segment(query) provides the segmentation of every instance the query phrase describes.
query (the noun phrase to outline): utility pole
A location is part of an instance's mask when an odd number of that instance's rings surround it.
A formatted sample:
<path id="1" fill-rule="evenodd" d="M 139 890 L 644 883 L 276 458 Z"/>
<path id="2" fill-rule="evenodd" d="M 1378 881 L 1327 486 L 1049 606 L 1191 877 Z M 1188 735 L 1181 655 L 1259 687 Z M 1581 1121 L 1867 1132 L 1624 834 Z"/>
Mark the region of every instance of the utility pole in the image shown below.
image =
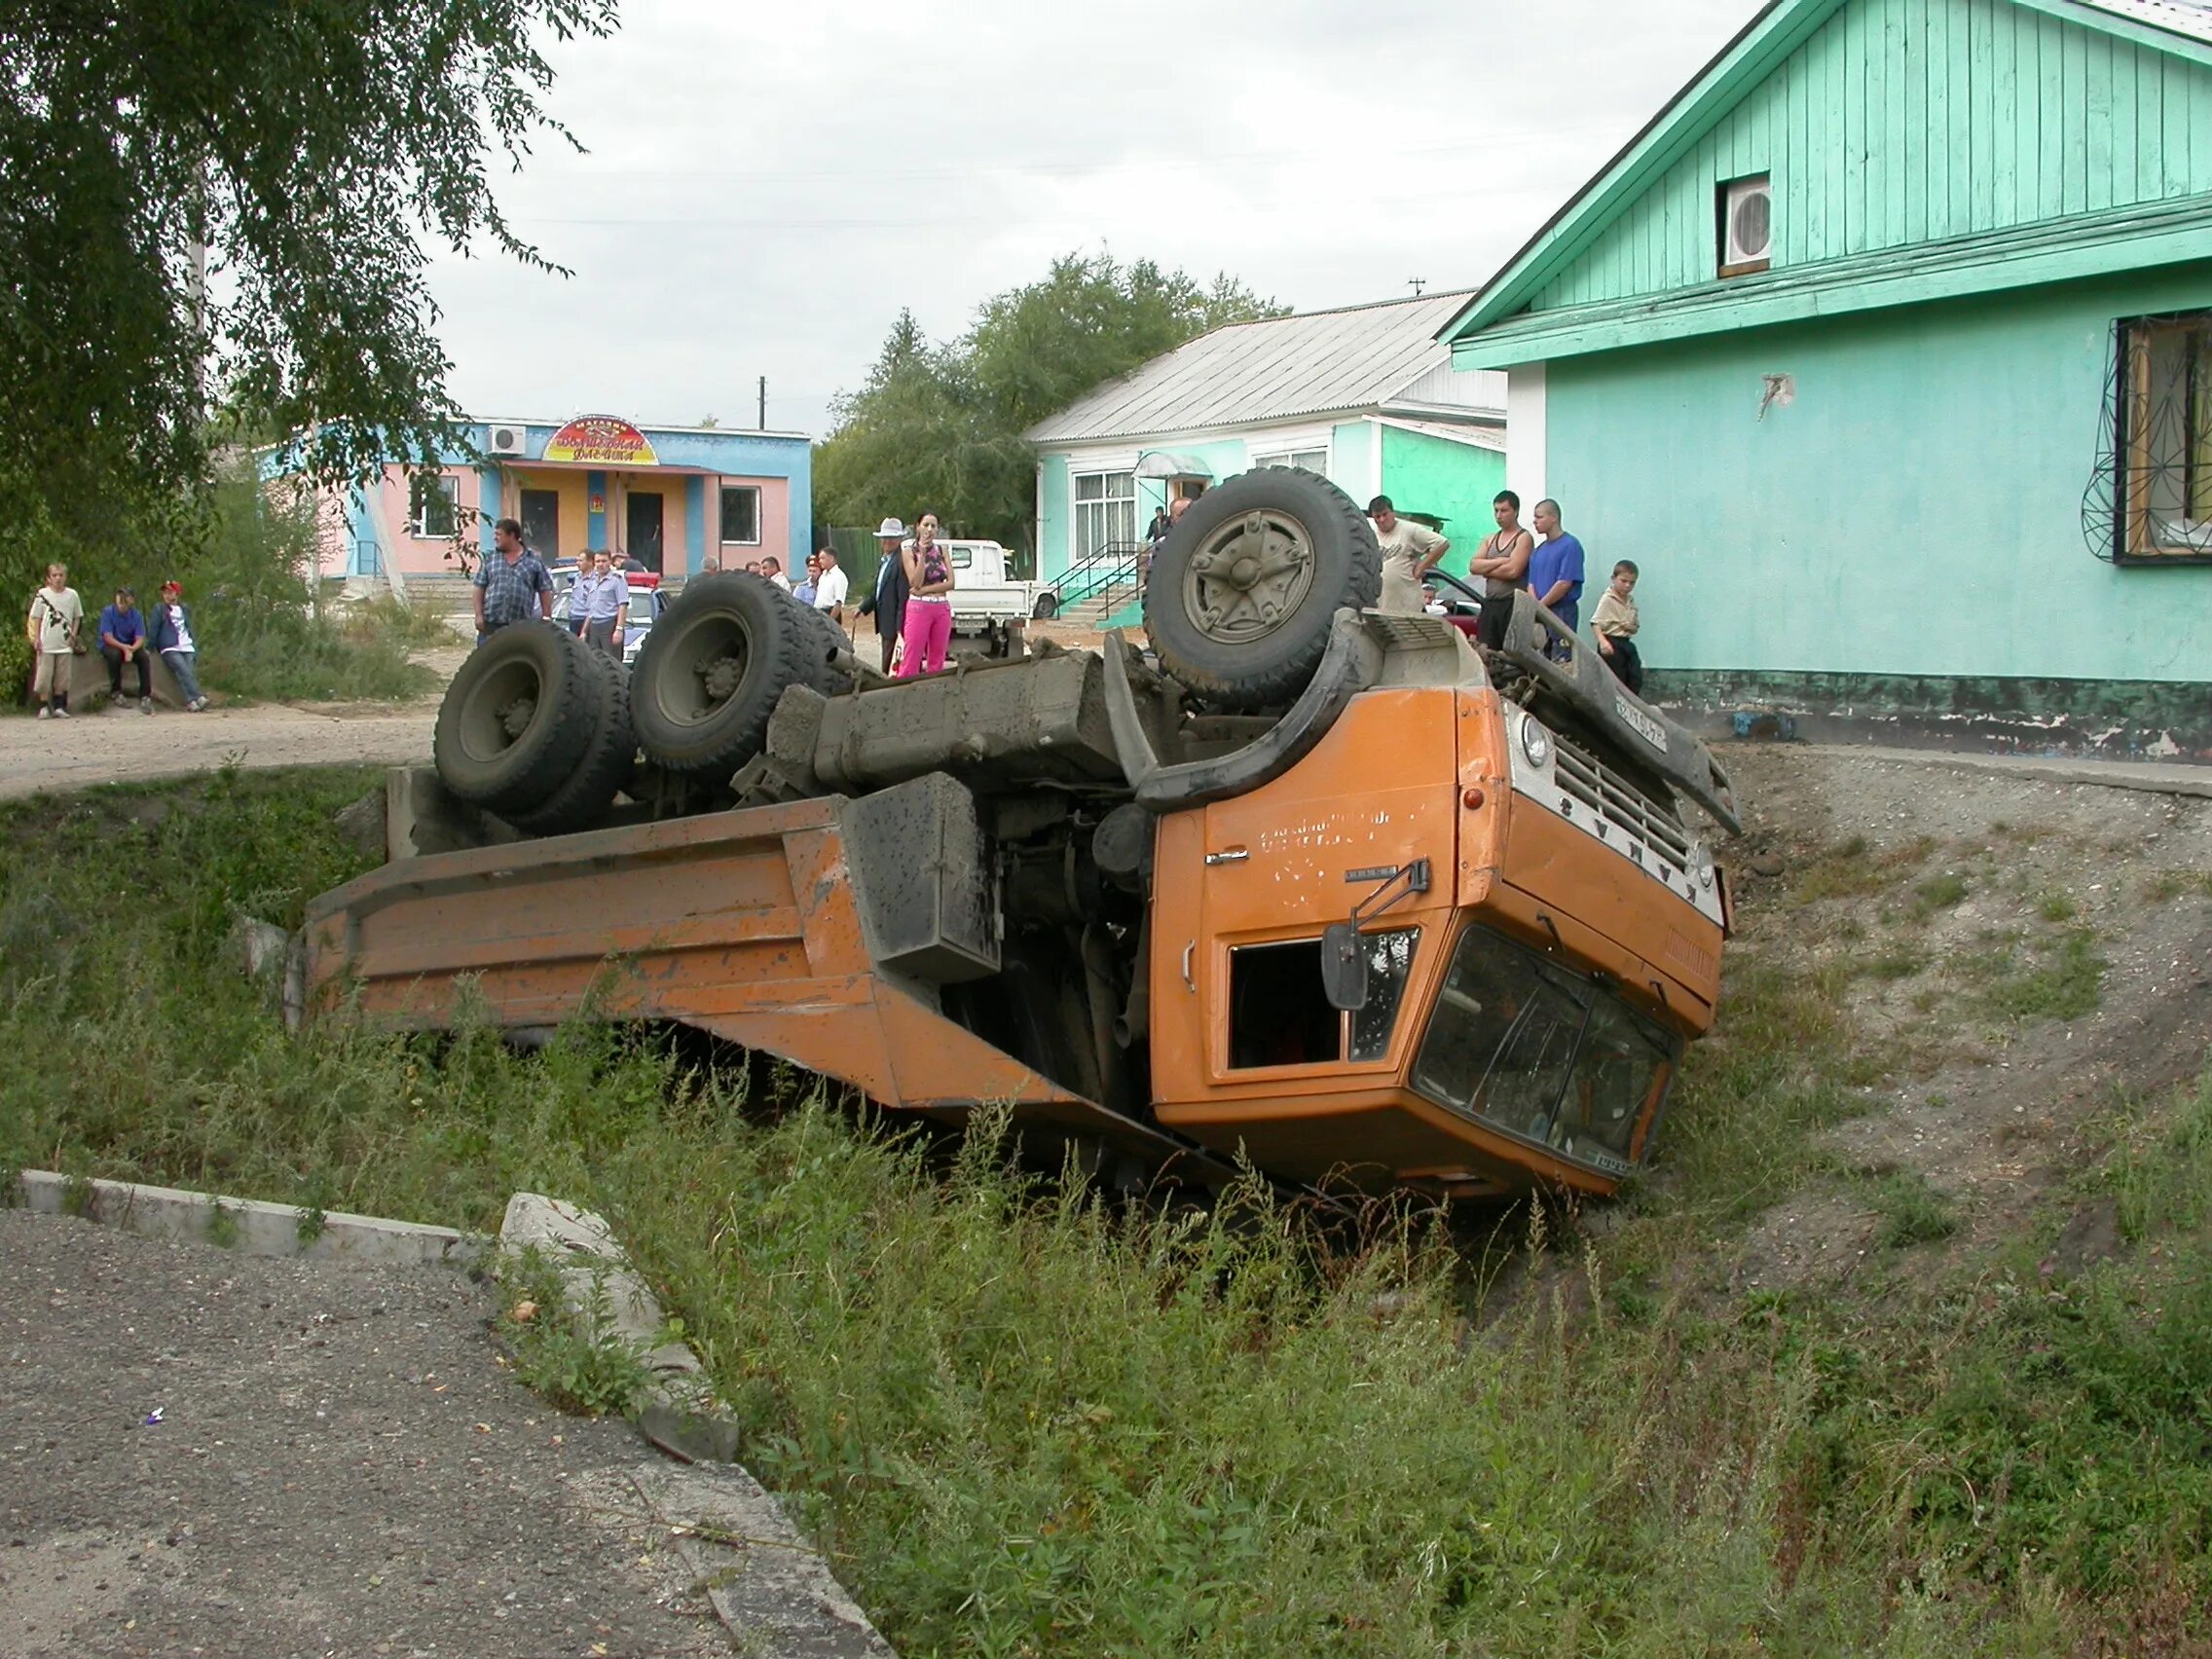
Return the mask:
<path id="1" fill-rule="evenodd" d="M 765 431 L 766 427 L 765 412 L 766 396 L 766 378 L 763 374 L 758 380 L 758 413 L 757 425 L 759 430 Z"/>
<path id="2" fill-rule="evenodd" d="M 1428 279 L 1424 277 L 1407 279 L 1413 290 L 1415 297 L 1420 296 Z"/>

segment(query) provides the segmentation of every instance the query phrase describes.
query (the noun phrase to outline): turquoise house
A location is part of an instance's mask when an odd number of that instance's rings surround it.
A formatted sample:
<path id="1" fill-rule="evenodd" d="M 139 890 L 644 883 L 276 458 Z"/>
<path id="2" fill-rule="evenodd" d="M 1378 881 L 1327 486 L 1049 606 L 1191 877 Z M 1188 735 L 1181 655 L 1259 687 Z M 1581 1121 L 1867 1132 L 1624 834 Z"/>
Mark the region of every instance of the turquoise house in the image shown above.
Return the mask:
<path id="1" fill-rule="evenodd" d="M 1399 509 L 1443 520 L 1445 535 L 1463 541 L 1491 529 L 1490 503 L 1505 474 L 1504 375 L 1456 368 L 1437 333 L 1470 298 L 1462 291 L 1289 315 L 1218 328 L 1097 388 L 1025 434 L 1038 448 L 1036 541 L 1041 575 L 1050 579 L 1129 559 L 1159 507 L 1256 466 L 1292 465 L 1322 473 L 1364 505 L 1375 494 L 1389 494 Z"/>
<path id="2" fill-rule="evenodd" d="M 1899 738 L 1963 731 L 2010 747 L 2212 757 L 2212 9 L 2176 0 L 1775 0 L 1440 331 L 1458 368 L 1506 372 L 1510 482 L 1526 496 L 1553 495 L 1590 552 L 1592 581 L 1621 556 L 1642 566 L 1643 653 L 1661 695 L 1695 707 L 1853 717 Z"/>

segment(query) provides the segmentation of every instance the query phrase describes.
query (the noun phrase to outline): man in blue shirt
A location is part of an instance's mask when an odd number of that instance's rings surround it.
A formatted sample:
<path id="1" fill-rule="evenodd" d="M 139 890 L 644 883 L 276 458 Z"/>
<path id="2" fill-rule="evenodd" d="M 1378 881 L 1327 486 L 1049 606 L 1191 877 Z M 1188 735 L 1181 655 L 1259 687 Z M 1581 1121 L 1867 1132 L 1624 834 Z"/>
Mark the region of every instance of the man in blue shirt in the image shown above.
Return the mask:
<path id="1" fill-rule="evenodd" d="M 570 620 L 573 629 L 591 645 L 618 658 L 622 653 L 628 593 L 627 575 L 613 571 L 610 552 L 602 549 L 593 558 L 591 567 L 580 573 L 571 592 Z"/>
<path id="2" fill-rule="evenodd" d="M 109 670 L 111 701 L 119 703 L 123 700 L 123 675 L 126 665 L 133 665 L 136 673 L 140 713 L 152 714 L 150 660 L 142 615 L 136 609 L 133 590 L 127 586 L 117 588 L 114 603 L 104 608 L 98 620 L 99 645 Z"/>
<path id="3" fill-rule="evenodd" d="M 1539 540 L 1530 559 L 1527 584 L 1535 597 L 1570 630 L 1578 624 L 1578 603 L 1584 588 L 1585 556 L 1583 546 L 1575 536 L 1563 533 L 1558 502 L 1548 498 L 1537 502 L 1531 520 Z"/>

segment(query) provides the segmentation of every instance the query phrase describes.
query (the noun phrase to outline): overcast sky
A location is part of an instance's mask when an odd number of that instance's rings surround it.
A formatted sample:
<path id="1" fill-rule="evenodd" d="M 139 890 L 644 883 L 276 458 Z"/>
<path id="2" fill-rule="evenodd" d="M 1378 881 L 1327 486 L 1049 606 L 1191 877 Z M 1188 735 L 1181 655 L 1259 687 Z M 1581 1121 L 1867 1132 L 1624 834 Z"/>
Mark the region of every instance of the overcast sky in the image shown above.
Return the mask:
<path id="1" fill-rule="evenodd" d="M 575 275 L 551 277 L 496 258 L 440 257 L 431 273 L 459 399 L 477 416 L 625 415 L 642 423 L 754 424 L 756 376 L 768 377 L 768 425 L 824 435 L 831 394 L 858 386 L 903 305 L 939 340 L 958 336 L 986 296 L 1041 276 L 1055 254 L 1102 249 L 1209 277 L 1223 270 L 1300 311 L 1350 303 L 1479 284 L 1756 11 L 1756 0 L 1225 0 L 1076 6 L 1030 0 L 811 0 L 773 6 L 723 0 L 623 0 L 623 28 L 610 40 L 552 49 L 560 77 L 549 105 L 591 153 L 545 148 L 498 191 L 520 233 Z"/>

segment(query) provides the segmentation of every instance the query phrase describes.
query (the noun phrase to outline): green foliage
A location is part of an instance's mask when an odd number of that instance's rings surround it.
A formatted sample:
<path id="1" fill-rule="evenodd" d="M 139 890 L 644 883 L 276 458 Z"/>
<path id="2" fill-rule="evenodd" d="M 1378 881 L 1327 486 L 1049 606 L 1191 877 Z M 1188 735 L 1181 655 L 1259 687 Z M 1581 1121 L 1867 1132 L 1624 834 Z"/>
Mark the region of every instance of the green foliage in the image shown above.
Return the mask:
<path id="1" fill-rule="evenodd" d="M 652 1379 L 644 1351 L 618 1334 L 604 1272 L 592 1276 L 578 1306 L 559 1264 L 535 1247 L 501 1259 L 498 1272 L 507 1304 L 495 1325 L 513 1356 L 516 1378 L 563 1410 L 589 1417 L 628 1414 L 640 1401 Z"/>
<path id="2" fill-rule="evenodd" d="M 113 548 L 122 561 L 166 560 L 203 532 L 197 495 L 205 475 L 207 387 L 221 388 L 234 415 L 227 437 L 302 433 L 301 461 L 322 476 L 360 475 L 387 449 L 428 455 L 455 415 L 424 274 L 432 243 L 468 251 L 489 243 L 535 265 L 545 261 L 513 235 L 489 193 L 493 165 L 520 161 L 539 134 L 567 138 L 537 104 L 553 79 L 539 41 L 611 30 L 614 0 L 291 0 L 280 6 L 192 0 L 23 0 L 0 29 L 0 276 L 12 300 L 0 317 L 0 593 L 27 592 L 43 563 Z M 195 276 L 200 263 L 221 274 L 211 286 Z"/>
<path id="3" fill-rule="evenodd" d="M 942 347 L 926 340 L 909 312 L 902 312 L 863 388 L 832 406 L 838 425 L 815 456 L 815 514 L 818 524 L 871 525 L 889 512 L 910 520 L 934 510 L 950 531 L 1027 546 L 1034 510 L 1034 450 L 1022 432 L 1094 387 L 1215 327 L 1282 312 L 1223 274 L 1207 288 L 1145 260 L 1124 266 L 1102 254 L 1057 258 L 1045 278 L 985 301 L 966 336 Z"/>
<path id="4" fill-rule="evenodd" d="M 382 1035 L 336 1016 L 287 1038 L 255 986 L 219 966 L 222 935 L 240 910 L 296 927 L 307 899 L 360 867 L 329 820 L 374 778 L 360 770 L 249 776 L 0 805 L 0 1160 L 490 1230 L 515 1188 L 558 1192 L 608 1214 L 740 1417 L 745 1462 L 782 1492 L 905 1654 L 1517 1655 L 2168 1652 L 2138 1640 L 2137 1585 L 2167 1587 L 2184 1609 L 2212 1590 L 2212 1448 L 2200 1399 L 2212 1363 L 2212 1082 L 2173 1124 L 2145 1122 L 2116 1163 L 2123 1217 L 2160 1251 L 2070 1284 L 1978 1273 L 1958 1287 L 1899 1285 L 1873 1304 L 1770 1294 L 1714 1309 L 1692 1244 L 1646 1269 L 1621 1265 L 1612 1240 L 1690 1215 L 1702 1226 L 1739 1220 L 1800 1178 L 1812 1130 L 1847 1109 L 1843 980 L 1785 974 L 1739 953 L 1715 1039 L 1695 1051 L 1671 1105 L 1675 1154 L 1601 1255 L 1523 1251 L 1510 1299 L 1479 1300 L 1474 1268 L 1419 1214 L 1379 1214 L 1358 1234 L 1322 1235 L 1260 1189 L 1214 1209 L 1103 1205 L 1077 1185 L 1041 1185 L 1007 1166 L 998 1120 L 984 1118 L 951 1162 L 827 1107 L 754 1099 L 747 1068 L 701 1065 L 665 1041 L 579 1023 L 527 1056 L 473 1023 L 443 1038 Z M 517 1278 L 501 1327 L 531 1379 L 580 1405 L 620 1410 L 635 1374 L 589 1313 L 570 1324 L 551 1286 Z M 130 930 L 114 929 L 116 868 L 131 871 Z"/>
<path id="5" fill-rule="evenodd" d="M 221 477 L 212 494 L 212 535 L 184 565 L 182 578 L 194 610 L 203 682 L 245 697 L 313 699 L 395 699 L 424 693 L 434 686 L 434 675 L 410 659 L 417 646 L 459 640 L 427 608 L 419 615 L 387 598 L 341 616 L 321 602 L 313 498 L 287 484 L 264 488 L 248 470 L 233 470 Z M 153 585 L 141 581 L 140 595 L 152 597 Z"/>

